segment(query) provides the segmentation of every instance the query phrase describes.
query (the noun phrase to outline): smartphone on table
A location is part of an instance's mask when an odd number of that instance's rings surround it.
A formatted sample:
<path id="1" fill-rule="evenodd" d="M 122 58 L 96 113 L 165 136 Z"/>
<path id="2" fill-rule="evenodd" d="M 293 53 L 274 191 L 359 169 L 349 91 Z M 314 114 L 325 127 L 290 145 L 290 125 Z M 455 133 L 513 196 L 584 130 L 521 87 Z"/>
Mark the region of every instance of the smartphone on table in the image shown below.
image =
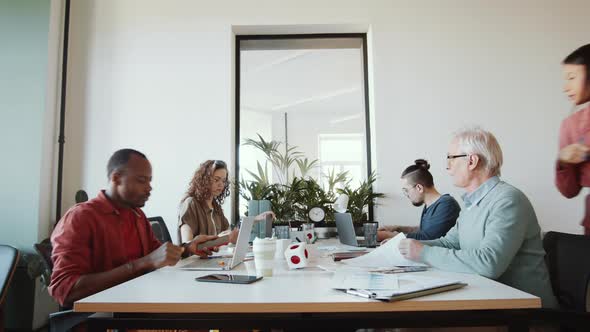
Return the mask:
<path id="1" fill-rule="evenodd" d="M 262 277 L 246 275 L 242 275 L 220 274 L 212 274 L 199 277 L 195 278 L 196 281 L 205 282 L 229 283 L 240 284 L 249 284 L 262 279 Z"/>

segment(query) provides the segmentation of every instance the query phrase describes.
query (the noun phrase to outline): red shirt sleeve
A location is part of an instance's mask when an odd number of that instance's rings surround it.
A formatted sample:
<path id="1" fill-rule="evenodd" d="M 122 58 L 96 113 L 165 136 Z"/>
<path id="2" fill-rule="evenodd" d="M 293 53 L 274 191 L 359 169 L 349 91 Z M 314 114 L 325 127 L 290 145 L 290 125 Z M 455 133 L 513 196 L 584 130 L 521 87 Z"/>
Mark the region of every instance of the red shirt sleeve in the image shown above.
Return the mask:
<path id="1" fill-rule="evenodd" d="M 92 214 L 82 208 L 76 208 L 69 211 L 58 223 L 51 237 L 52 247 L 53 245 L 52 258 L 54 266 L 52 272 L 51 281 L 48 289 L 51 296 L 55 298 L 61 305 L 64 305 L 64 301 L 71 290 L 81 275 L 91 273 L 91 258 L 92 224 L 88 219 L 93 218 Z"/>
<path id="2" fill-rule="evenodd" d="M 555 173 L 556 175 L 555 180 L 556 186 L 563 196 L 570 198 L 577 196 L 581 189 L 580 169 L 579 165 L 561 163 L 557 160 L 555 168 Z M 560 129 L 559 142 L 559 150 L 566 146 L 574 143 L 573 136 L 573 128 L 568 118 L 562 122 Z"/>

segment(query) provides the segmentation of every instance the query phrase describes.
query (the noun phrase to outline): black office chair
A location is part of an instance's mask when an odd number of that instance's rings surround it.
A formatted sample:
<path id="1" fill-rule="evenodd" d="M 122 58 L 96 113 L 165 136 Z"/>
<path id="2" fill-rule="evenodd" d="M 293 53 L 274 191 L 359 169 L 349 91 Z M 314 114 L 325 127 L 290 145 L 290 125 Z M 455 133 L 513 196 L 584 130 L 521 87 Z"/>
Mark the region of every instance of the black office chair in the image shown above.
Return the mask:
<path id="1" fill-rule="evenodd" d="M 59 311 L 49 315 L 49 332 L 60 332 L 69 331 L 74 327 L 83 322 L 86 321 L 87 317 L 91 315 L 90 313 L 77 313 L 70 309 L 72 308 L 61 307 L 60 305 Z M 45 239 L 39 243 L 34 244 L 33 247 L 43 260 L 45 266 L 48 270 L 48 274 L 51 275 L 53 264 L 51 256 L 52 252 L 52 245 L 49 239 Z"/>
<path id="2" fill-rule="evenodd" d="M 80 203 L 88 201 L 88 197 L 87 193 L 84 190 L 80 189 L 82 190 L 78 190 L 75 195 L 75 201 L 76 203 Z"/>
<path id="3" fill-rule="evenodd" d="M 51 256 L 52 252 L 52 246 L 49 238 L 47 238 L 42 241 L 33 245 L 35 250 L 39 255 L 41 257 L 46 269 L 50 272 L 51 272 L 53 268 L 53 264 Z"/>
<path id="4" fill-rule="evenodd" d="M 20 256 L 18 250 L 13 247 L 6 245 L 0 245 L 0 332 L 4 332 L 4 316 L 3 309 L 4 301 L 18 262 Z"/>
<path id="5" fill-rule="evenodd" d="M 161 243 L 170 242 L 172 242 L 171 236 L 163 219 L 161 216 L 155 216 L 157 217 L 152 217 L 148 218 L 148 222 L 149 221 L 155 236 Z"/>
<path id="6" fill-rule="evenodd" d="M 590 252 L 590 237 L 581 235 L 570 234 L 555 232 L 548 232 L 543 239 L 543 245 L 546 252 L 546 261 L 548 268 L 554 293 L 558 300 L 561 307 L 556 316 L 562 328 L 571 330 L 590 331 L 590 314 L 587 310 L 587 304 L 590 299 L 587 297 L 590 280 L 590 260 L 587 256 Z"/>

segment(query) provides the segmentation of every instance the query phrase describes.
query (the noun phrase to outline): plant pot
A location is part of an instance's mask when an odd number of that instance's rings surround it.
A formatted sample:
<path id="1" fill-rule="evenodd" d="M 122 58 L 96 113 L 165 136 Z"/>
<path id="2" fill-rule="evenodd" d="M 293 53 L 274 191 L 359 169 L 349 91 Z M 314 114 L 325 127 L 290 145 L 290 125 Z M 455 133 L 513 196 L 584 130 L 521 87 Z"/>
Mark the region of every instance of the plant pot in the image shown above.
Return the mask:
<path id="1" fill-rule="evenodd" d="M 263 220 L 255 223 L 252 228 L 250 236 L 250 243 L 257 237 L 261 238 L 270 237 L 272 232 L 272 221 L 267 221 Z M 264 212 L 271 210 L 271 202 L 268 200 L 249 200 L 248 203 L 248 215 L 254 217 Z"/>
<path id="2" fill-rule="evenodd" d="M 337 228 L 335 227 L 316 227 L 314 228 L 317 238 L 320 239 L 326 239 L 334 237 L 336 237 L 338 233 L 337 232 Z"/>
<path id="3" fill-rule="evenodd" d="M 299 221 L 292 220 L 288 222 L 282 221 L 278 222 L 274 221 L 276 222 L 272 225 L 288 225 L 292 228 L 300 228 L 303 222 Z"/>
<path id="4" fill-rule="evenodd" d="M 289 239 L 290 237 L 290 232 L 291 230 L 288 224 L 277 224 L 273 225 L 273 236 L 277 238 L 278 239 Z"/>
<path id="5" fill-rule="evenodd" d="M 359 225 L 361 226 L 355 224 L 354 227 L 355 231 L 355 235 L 358 236 L 364 236 L 364 230 L 362 225 Z"/>

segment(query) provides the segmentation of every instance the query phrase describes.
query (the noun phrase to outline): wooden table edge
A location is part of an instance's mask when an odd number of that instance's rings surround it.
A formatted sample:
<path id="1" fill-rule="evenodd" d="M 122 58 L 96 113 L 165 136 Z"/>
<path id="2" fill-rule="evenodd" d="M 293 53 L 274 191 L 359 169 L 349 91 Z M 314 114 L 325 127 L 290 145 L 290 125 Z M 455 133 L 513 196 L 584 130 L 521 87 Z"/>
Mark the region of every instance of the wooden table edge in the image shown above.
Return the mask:
<path id="1" fill-rule="evenodd" d="M 209 303 L 102 303 L 96 302 L 90 303 L 78 302 L 74 303 L 74 312 L 108 312 L 131 313 L 261 313 L 328 313 L 351 312 L 389 312 L 412 311 L 443 311 L 468 310 L 530 309 L 541 308 L 541 302 L 540 298 L 521 299 L 475 300 L 431 301 L 410 301 L 388 302 L 373 301 L 367 302 L 333 303 Z"/>

